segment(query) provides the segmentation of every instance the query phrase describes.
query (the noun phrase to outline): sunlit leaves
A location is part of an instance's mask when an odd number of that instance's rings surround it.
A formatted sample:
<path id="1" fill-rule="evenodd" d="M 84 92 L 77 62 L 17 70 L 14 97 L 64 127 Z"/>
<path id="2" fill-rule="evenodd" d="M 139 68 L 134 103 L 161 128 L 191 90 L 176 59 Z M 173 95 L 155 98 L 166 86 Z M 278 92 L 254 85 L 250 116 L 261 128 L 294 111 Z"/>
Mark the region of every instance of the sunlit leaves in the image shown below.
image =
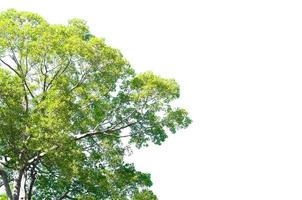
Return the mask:
<path id="1" fill-rule="evenodd" d="M 48 23 L 39 15 L 28 12 L 21 12 L 11 9 L 0 14 L 0 140 L 0 157 L 7 160 L 7 169 L 10 173 L 22 168 L 29 179 L 33 180 L 31 173 L 33 169 L 37 171 L 34 188 L 35 199 L 59 199 L 63 194 L 75 199 L 111 199 L 156 200 L 155 194 L 146 189 L 152 185 L 149 174 L 136 171 L 133 165 L 124 162 L 124 158 L 130 146 L 142 147 L 152 143 L 160 145 L 166 140 L 170 132 L 174 133 L 179 129 L 187 127 L 191 122 L 187 112 L 181 108 L 173 108 L 172 102 L 179 97 L 179 86 L 175 80 L 163 78 L 150 72 L 137 74 L 119 50 L 113 48 L 107 45 L 102 38 L 97 37 L 91 33 L 85 21 L 78 19 L 71 19 L 67 25 L 53 25 Z M 28 190 L 30 185 L 24 185 Z"/>

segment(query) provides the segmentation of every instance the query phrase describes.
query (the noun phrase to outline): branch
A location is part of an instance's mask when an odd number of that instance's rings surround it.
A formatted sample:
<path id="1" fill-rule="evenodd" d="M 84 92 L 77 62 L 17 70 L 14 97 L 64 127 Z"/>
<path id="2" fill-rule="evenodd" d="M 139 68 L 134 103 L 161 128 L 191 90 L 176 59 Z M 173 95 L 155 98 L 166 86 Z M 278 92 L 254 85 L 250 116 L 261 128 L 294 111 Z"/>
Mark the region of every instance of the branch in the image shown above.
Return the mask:
<path id="1" fill-rule="evenodd" d="M 25 74 L 23 78 L 21 78 L 23 83 L 24 83 L 25 86 L 33 100 L 34 100 L 35 97 L 30 89 L 28 83 L 27 85 Z"/>
<path id="2" fill-rule="evenodd" d="M 74 139 L 77 141 L 82 139 L 85 138 L 97 135 L 108 135 L 108 134 L 116 132 L 131 126 L 139 122 L 133 122 L 131 123 L 126 125 L 115 129 L 110 129 L 103 131 L 92 131 L 81 134 L 74 136 Z"/>
<path id="3" fill-rule="evenodd" d="M 43 76 L 44 76 L 43 85 L 43 92 L 47 91 L 46 90 L 47 82 L 48 75 L 47 77 L 48 70 L 47 65 L 45 59 L 46 54 L 44 57 L 43 63 L 43 67 L 41 65 L 41 69 L 40 69 Z M 42 68 L 43 68 L 44 66 L 45 73 L 44 73 Z"/>
<path id="4" fill-rule="evenodd" d="M 12 49 L 12 54 L 14 55 L 10 56 L 17 66 L 19 68 L 20 72 L 19 74 L 18 72 L 18 74 L 22 81 L 29 93 L 33 100 L 35 98 L 32 92 L 29 87 L 29 85 L 28 85 L 26 80 L 27 72 L 25 74 L 23 71 L 22 66 L 21 66 L 19 61 L 18 60 L 16 55 Z"/>
<path id="5" fill-rule="evenodd" d="M 28 166 L 32 164 L 37 161 L 43 157 L 49 152 L 58 148 L 58 146 L 56 145 L 54 146 L 53 146 L 49 149 L 45 151 L 40 153 L 27 161 L 26 166 Z"/>
<path id="6" fill-rule="evenodd" d="M 67 200 L 68 199 L 75 200 L 77 199 L 70 196 L 66 195 Z"/>
<path id="7" fill-rule="evenodd" d="M 31 181 L 29 187 L 28 195 L 28 199 L 31 200 L 32 196 L 33 189 L 34 183 L 36 180 L 37 171 L 35 170 L 36 166 L 34 165 L 31 170 L 30 174 L 31 178 Z"/>
<path id="8" fill-rule="evenodd" d="M 61 197 L 58 198 L 58 200 L 63 200 L 64 198 L 68 198 L 68 193 L 70 192 L 69 188 L 67 191 L 63 193 Z"/>
<path id="9" fill-rule="evenodd" d="M 20 74 L 15 70 L 17 69 L 15 69 L 10 65 L 3 60 L 1 58 L 0 61 L 10 69 L 17 75 L 20 77 L 21 77 Z"/>
<path id="10" fill-rule="evenodd" d="M 86 76 L 88 73 L 88 71 L 84 72 L 84 73 L 81 77 L 79 81 L 75 84 L 75 86 L 71 88 L 70 92 L 71 92 L 82 85 L 84 83 Z"/>
<path id="11" fill-rule="evenodd" d="M 29 102 L 26 90 L 25 86 L 23 84 L 23 90 L 25 94 L 24 95 L 25 102 L 25 106 L 26 114 L 28 112 L 29 108 Z"/>
<path id="12" fill-rule="evenodd" d="M 108 135 L 117 131 L 119 131 L 126 128 L 130 127 L 135 124 L 139 122 L 137 121 L 135 122 L 133 122 L 121 127 L 114 129 L 110 129 L 103 131 L 92 131 L 77 135 L 74 135 L 73 138 L 76 141 L 78 141 L 85 138 L 90 137 L 97 135 Z M 54 145 L 49 149 L 43 152 L 42 152 L 28 160 L 26 164 L 26 166 L 28 166 L 32 164 L 45 156 L 47 153 L 56 149 L 60 147 L 58 145 Z M 127 137 L 125 136 L 120 136 L 123 137 Z"/>
<path id="13" fill-rule="evenodd" d="M 52 79 L 51 79 L 46 88 L 47 91 L 51 86 L 54 80 L 59 76 L 65 72 L 70 65 L 71 63 L 72 58 L 71 60 L 71 57 L 68 61 L 68 62 L 65 67 L 62 67 L 59 69 L 58 70 L 54 75 Z M 63 69 L 63 70 L 60 69 L 64 68 Z"/>
<path id="14" fill-rule="evenodd" d="M 0 61 L 10 69 L 20 78 L 21 78 L 21 79 L 24 84 L 26 88 L 29 92 L 32 98 L 34 98 L 34 96 L 29 87 L 26 81 L 25 74 L 21 74 L 15 69 L 10 65 L 2 59 L 0 59 Z M 16 63 L 18 67 L 19 66 L 19 62 L 18 64 L 17 60 L 13 59 Z M 20 66 L 20 70 L 22 71 L 21 68 Z"/>
<path id="15" fill-rule="evenodd" d="M 2 169 L 0 169 L 0 174 L 2 178 L 3 182 L 4 187 L 5 185 L 6 194 L 10 200 L 13 200 L 13 197 L 11 189 L 9 183 L 12 181 L 8 179 L 8 176 L 6 171 Z"/>

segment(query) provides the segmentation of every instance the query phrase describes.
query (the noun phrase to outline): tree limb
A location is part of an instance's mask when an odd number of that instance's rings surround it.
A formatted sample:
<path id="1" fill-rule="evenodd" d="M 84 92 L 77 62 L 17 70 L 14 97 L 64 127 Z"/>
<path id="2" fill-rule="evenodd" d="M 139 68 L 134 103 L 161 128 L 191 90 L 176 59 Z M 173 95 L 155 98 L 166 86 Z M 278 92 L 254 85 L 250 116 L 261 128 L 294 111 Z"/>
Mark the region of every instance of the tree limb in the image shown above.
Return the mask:
<path id="1" fill-rule="evenodd" d="M 114 129 L 110 129 L 103 131 L 91 131 L 81 134 L 72 136 L 75 141 L 78 141 L 85 138 L 90 137 L 97 135 L 108 135 L 117 131 L 119 131 L 123 129 L 127 128 L 139 122 L 136 122 L 138 121 L 134 122 L 133 122 L 121 127 Z M 49 149 L 43 152 L 42 152 L 28 160 L 26 164 L 28 166 L 42 158 L 49 152 L 54 150 L 60 147 L 58 145 L 54 145 Z M 127 136 L 123 136 L 121 137 L 125 137 Z"/>
<path id="2" fill-rule="evenodd" d="M 101 134 L 107 135 L 111 133 L 113 133 L 117 131 L 119 131 L 126 128 L 131 126 L 139 122 L 133 122 L 131 123 L 130 123 L 126 125 L 115 129 L 111 129 L 104 131 L 92 131 L 81 134 L 74 136 L 74 139 L 77 141 L 82 139 L 85 138 L 97 135 L 103 135 Z"/>
<path id="3" fill-rule="evenodd" d="M 71 191 L 69 189 L 61 195 L 62 196 L 57 199 L 59 200 L 63 200 L 64 198 L 68 198 L 68 193 Z"/>
<path id="4" fill-rule="evenodd" d="M 71 58 L 70 58 L 67 63 L 65 67 L 62 67 L 59 69 L 58 70 L 54 75 L 53 77 L 47 85 L 46 90 L 48 90 L 51 86 L 54 80 L 59 76 L 65 72 L 70 65 L 72 60 Z"/>
<path id="5" fill-rule="evenodd" d="M 11 200 L 13 200 L 13 197 L 11 189 L 9 183 L 12 181 L 10 180 L 9 179 L 6 171 L 2 169 L 0 169 L 0 176 L 2 177 L 3 183 L 3 184 L 5 187 L 7 197 Z"/>
<path id="6" fill-rule="evenodd" d="M 2 59 L 0 59 L 1 62 L 10 69 L 18 76 L 21 77 L 20 74 L 15 70 L 17 69 L 15 69 L 10 65 Z"/>
<path id="7" fill-rule="evenodd" d="M 37 171 L 35 170 L 36 166 L 35 164 L 31 169 L 30 175 L 31 179 L 31 181 L 29 187 L 28 196 L 28 200 L 31 200 L 32 196 L 33 189 L 34 183 L 36 180 Z"/>

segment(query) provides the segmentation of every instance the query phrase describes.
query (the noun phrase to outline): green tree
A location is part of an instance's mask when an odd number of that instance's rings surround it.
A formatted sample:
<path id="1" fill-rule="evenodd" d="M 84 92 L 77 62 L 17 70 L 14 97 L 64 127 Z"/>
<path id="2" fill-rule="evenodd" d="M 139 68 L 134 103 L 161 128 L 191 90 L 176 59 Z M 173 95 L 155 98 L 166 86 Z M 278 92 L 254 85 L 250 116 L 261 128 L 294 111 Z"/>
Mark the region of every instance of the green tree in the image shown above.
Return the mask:
<path id="1" fill-rule="evenodd" d="M 148 188 L 152 185 L 149 174 L 136 171 L 134 165 L 125 162 L 124 158 L 134 146 L 140 148 L 147 145 L 151 142 L 160 145 L 167 137 L 169 132 L 175 133 L 178 129 L 186 127 L 192 122 L 184 109 L 172 106 L 171 102 L 179 97 L 179 86 L 174 80 L 162 78 L 150 72 L 137 74 L 119 51 L 106 45 L 104 40 L 93 35 L 84 21 L 77 19 L 70 20 L 67 25 L 54 25 L 50 24 L 37 14 L 10 9 L 0 14 L 0 167 L 1 183 L 5 188 L 7 197 L 12 200 L 27 199 L 79 199 L 152 200 L 157 198 Z"/>

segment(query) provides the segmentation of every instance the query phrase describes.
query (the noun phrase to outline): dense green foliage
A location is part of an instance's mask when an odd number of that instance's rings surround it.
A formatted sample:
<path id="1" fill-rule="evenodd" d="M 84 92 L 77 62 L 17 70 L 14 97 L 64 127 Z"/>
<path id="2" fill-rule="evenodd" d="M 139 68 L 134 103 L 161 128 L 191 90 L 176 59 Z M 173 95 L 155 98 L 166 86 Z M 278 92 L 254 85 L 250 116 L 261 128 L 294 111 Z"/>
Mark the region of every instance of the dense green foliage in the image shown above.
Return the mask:
<path id="1" fill-rule="evenodd" d="M 7 200 L 7 199 L 6 195 L 0 195 L 0 200 Z"/>
<path id="2" fill-rule="evenodd" d="M 65 199 L 70 198 L 77 199 L 156 200 L 156 196 L 148 189 L 152 184 L 149 174 L 136 171 L 133 164 L 124 163 L 124 158 L 133 145 L 139 148 L 151 142 L 157 144 L 164 142 L 170 132 L 175 133 L 178 129 L 187 127 L 191 122 L 183 108 L 174 108 L 170 103 L 179 97 L 179 86 L 174 80 L 162 78 L 150 72 L 137 74 L 119 51 L 106 45 L 104 40 L 93 35 L 84 21 L 77 19 L 70 20 L 67 25 L 54 25 L 50 24 L 37 14 L 16 11 L 11 9 L 0 13 L 0 150 L 2 183 L 13 181 L 13 187 L 6 187 L 8 198 L 17 199 L 24 193 L 26 199 Z"/>

